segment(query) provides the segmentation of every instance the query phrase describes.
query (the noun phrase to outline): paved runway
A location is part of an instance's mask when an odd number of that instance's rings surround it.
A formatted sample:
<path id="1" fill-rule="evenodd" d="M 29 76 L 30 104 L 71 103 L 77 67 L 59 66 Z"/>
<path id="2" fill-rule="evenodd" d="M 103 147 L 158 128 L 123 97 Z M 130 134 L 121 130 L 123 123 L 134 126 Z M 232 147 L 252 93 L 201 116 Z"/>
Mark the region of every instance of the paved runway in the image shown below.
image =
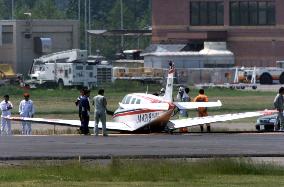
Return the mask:
<path id="1" fill-rule="evenodd" d="M 161 157 L 169 158 L 173 157 L 177 158 L 182 157 L 200 157 L 223 156 L 251 156 L 256 157 L 260 156 L 271 157 L 284 157 L 284 133 L 258 134 L 196 134 L 174 135 L 161 134 L 143 135 L 114 135 L 107 137 L 81 136 L 20 136 L 0 137 L 0 160 L 45 159 L 55 158 L 60 159 L 68 159 L 80 156 L 93 159 L 100 158 L 109 158 L 112 156 L 126 156 L 150 158 Z"/>

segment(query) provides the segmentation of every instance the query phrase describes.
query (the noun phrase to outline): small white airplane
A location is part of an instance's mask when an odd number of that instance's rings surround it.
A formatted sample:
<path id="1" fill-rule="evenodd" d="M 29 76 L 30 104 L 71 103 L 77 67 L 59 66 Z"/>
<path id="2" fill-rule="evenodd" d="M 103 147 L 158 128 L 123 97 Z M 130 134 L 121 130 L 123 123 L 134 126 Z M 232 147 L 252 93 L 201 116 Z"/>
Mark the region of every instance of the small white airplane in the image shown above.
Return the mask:
<path id="1" fill-rule="evenodd" d="M 196 109 L 200 107 L 221 107 L 222 103 L 218 100 L 217 102 L 173 102 L 173 98 L 172 94 L 173 90 L 173 83 L 175 70 L 174 65 L 170 63 L 165 93 L 163 97 L 152 95 L 154 94 L 140 93 L 134 93 L 126 95 L 120 103 L 118 109 L 114 112 L 113 119 L 114 122 L 106 122 L 106 129 L 113 130 L 135 132 L 141 131 L 154 132 L 171 131 L 175 129 L 194 126 L 202 124 L 226 121 L 257 116 L 268 115 L 275 112 L 274 110 L 268 110 L 260 111 L 229 114 L 190 118 L 173 120 L 170 119 L 172 116 L 176 108 L 181 109 Z M 26 121 L 64 126 L 77 127 L 81 126 L 80 120 L 47 119 L 43 118 L 10 117 L 9 119 L 15 121 Z M 90 129 L 94 127 L 94 121 L 90 121 L 89 124 Z M 102 127 L 100 122 L 99 127 L 100 129 Z"/>

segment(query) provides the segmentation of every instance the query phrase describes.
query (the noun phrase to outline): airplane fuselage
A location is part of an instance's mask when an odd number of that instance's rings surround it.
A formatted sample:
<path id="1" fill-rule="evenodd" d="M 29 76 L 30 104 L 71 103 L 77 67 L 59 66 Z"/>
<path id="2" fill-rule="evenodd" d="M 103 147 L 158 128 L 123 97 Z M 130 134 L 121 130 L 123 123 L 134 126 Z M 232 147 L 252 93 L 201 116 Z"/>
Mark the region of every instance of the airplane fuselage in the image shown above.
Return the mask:
<path id="1" fill-rule="evenodd" d="M 120 106 L 115 112 L 112 119 L 116 122 L 126 123 L 129 126 L 131 126 L 139 131 L 143 131 L 144 130 L 152 132 L 164 130 L 176 106 L 169 102 L 164 101 L 162 97 L 157 96 L 150 94 L 138 93 L 130 94 L 126 95 L 122 101 Z M 157 104 L 160 103 L 168 103 L 168 110 L 157 109 L 159 108 L 148 109 L 150 104 Z M 129 105 L 129 106 L 133 105 L 134 106 L 138 104 L 145 106 L 145 108 L 141 107 L 142 108 L 123 108 L 123 104 Z"/>

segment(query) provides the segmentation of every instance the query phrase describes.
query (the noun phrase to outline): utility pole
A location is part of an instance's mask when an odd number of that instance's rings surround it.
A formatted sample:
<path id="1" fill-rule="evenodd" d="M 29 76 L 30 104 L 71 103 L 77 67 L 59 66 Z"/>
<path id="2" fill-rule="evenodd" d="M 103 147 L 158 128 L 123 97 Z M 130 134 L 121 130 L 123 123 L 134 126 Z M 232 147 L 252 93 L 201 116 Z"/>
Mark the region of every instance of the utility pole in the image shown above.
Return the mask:
<path id="1" fill-rule="evenodd" d="M 81 16 L 81 0 L 78 0 L 78 18 L 80 24 Z"/>
<path id="2" fill-rule="evenodd" d="M 89 21 L 88 24 L 89 22 L 88 28 L 90 31 L 91 27 L 91 0 L 89 0 L 89 5 L 88 9 L 89 13 Z M 89 53 L 90 56 L 92 52 L 91 53 L 92 49 L 92 44 L 91 39 L 92 39 L 90 35 L 88 35 L 89 39 L 88 45 L 89 47 L 88 51 Z"/>
<path id="3" fill-rule="evenodd" d="M 85 33 L 84 31 L 85 35 L 85 48 L 87 51 L 88 47 L 88 45 L 87 41 L 88 43 L 87 38 L 87 0 L 85 0 L 85 4 L 84 15 L 84 27 Z"/>
<path id="4" fill-rule="evenodd" d="M 11 19 L 14 20 L 14 0 L 12 0 L 11 3 Z"/>
<path id="5" fill-rule="evenodd" d="M 123 17 L 124 19 L 123 12 L 123 0 L 120 0 L 120 4 L 121 10 L 120 8 L 121 22 L 121 30 L 125 29 L 124 28 L 124 22 Z M 123 49 L 124 45 L 124 35 L 122 35 L 121 38 L 121 49 Z"/>

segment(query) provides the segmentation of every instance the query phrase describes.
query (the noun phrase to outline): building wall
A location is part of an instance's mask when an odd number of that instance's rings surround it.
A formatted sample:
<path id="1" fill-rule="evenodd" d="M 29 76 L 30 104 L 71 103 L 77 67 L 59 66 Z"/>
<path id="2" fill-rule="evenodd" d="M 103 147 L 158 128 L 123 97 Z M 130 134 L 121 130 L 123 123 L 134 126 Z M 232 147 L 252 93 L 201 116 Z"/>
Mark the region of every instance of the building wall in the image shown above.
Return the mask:
<path id="1" fill-rule="evenodd" d="M 13 30 L 13 44 L 3 44 L 0 47 L 0 63 L 8 63 L 12 64 L 17 73 L 28 74 L 34 58 L 44 55 L 43 53 L 36 53 L 34 49 L 35 47 L 34 42 L 34 38 L 36 37 L 51 38 L 52 43 L 51 52 L 56 52 L 75 48 L 79 48 L 79 22 L 76 20 L 32 20 L 31 27 L 26 20 L 15 20 L 13 21 L 0 21 L 0 25 L 4 25 L 3 24 L 12 26 Z M 31 31 L 31 38 L 26 38 L 24 34 Z M 9 51 L 9 55 L 4 51 Z"/>
<path id="2" fill-rule="evenodd" d="M 190 2 L 203 2 L 216 1 L 220 2 L 220 0 L 178 0 L 174 1 L 168 0 L 153 0 L 153 30 L 152 43 L 189 43 L 195 40 L 209 41 L 213 38 L 209 38 L 206 32 L 211 31 L 226 31 L 225 41 L 227 41 L 228 49 L 232 51 L 235 55 L 236 65 L 243 66 L 275 66 L 276 60 L 284 60 L 284 0 L 269 0 L 275 2 L 276 16 L 276 24 L 269 26 L 230 26 L 230 2 L 235 0 L 223 0 L 224 6 L 224 24 L 220 26 L 192 26 L 190 23 Z M 266 0 L 255 0 L 261 2 Z"/>

